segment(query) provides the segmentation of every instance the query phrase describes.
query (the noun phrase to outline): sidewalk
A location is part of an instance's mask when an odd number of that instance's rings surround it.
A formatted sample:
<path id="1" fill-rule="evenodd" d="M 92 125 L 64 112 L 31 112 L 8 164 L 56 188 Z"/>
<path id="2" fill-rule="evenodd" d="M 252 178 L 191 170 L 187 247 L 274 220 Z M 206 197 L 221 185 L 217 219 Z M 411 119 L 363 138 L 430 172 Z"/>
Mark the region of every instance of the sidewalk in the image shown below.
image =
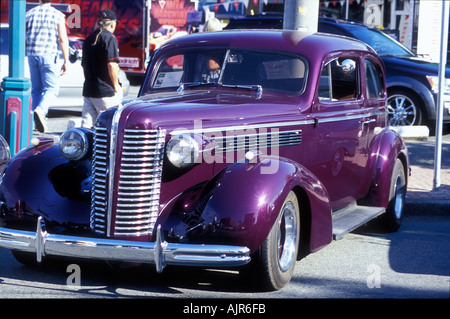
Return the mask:
<path id="1" fill-rule="evenodd" d="M 434 166 L 435 160 L 434 160 L 436 145 L 436 139 L 432 136 L 425 138 L 425 140 L 405 140 L 408 148 L 411 171 L 411 175 L 409 179 L 406 201 L 406 214 L 410 214 L 443 215 L 450 216 L 450 135 L 447 130 L 444 134 L 442 141 L 441 169 L 440 180 L 440 187 L 433 189 L 435 170 Z"/>
<path id="2" fill-rule="evenodd" d="M 435 190 L 433 189 L 434 167 L 426 167 L 419 165 L 411 165 L 411 174 L 409 180 L 406 198 L 406 204 L 405 213 L 412 215 L 422 215 L 426 214 L 435 215 L 443 215 L 450 216 L 450 168 L 441 168 L 441 184 L 439 188 Z"/>
<path id="3" fill-rule="evenodd" d="M 434 166 L 434 138 L 428 138 L 427 141 L 406 140 L 410 157 L 411 174 L 409 178 L 405 207 L 405 215 L 443 215 L 450 216 L 450 142 L 448 138 L 443 143 L 441 174 L 441 185 L 437 190 L 433 190 Z M 77 115 L 72 114 L 67 116 L 50 117 L 48 120 L 48 133 L 42 134 L 35 131 L 35 136 L 44 135 L 53 137 L 58 142 L 59 137 L 68 127 L 69 122 L 79 123 L 80 119 Z"/>

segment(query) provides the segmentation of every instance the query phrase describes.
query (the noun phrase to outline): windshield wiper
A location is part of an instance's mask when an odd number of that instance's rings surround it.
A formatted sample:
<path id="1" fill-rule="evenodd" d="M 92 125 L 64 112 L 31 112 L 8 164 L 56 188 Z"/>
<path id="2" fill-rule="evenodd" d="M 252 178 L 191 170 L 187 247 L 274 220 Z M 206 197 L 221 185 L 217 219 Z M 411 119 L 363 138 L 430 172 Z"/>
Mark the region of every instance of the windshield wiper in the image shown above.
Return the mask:
<path id="1" fill-rule="evenodd" d="M 180 85 L 178 89 L 177 88 L 177 92 L 181 92 L 185 90 L 187 88 L 195 87 L 200 86 L 204 86 L 215 85 L 218 83 L 212 82 L 187 82 L 185 83 L 180 83 Z"/>
<path id="2" fill-rule="evenodd" d="M 260 98 L 262 94 L 263 90 L 261 85 L 239 85 L 221 84 L 214 82 L 187 82 L 185 83 L 181 83 L 178 89 L 177 88 L 177 92 L 183 92 L 185 89 L 194 87 L 215 85 L 230 88 L 244 89 L 254 91 L 256 91 L 258 98 Z"/>
<path id="3" fill-rule="evenodd" d="M 263 90 L 262 86 L 260 85 L 238 85 L 240 84 L 234 85 L 226 84 L 222 84 L 222 87 L 234 88 L 251 90 L 252 91 L 256 91 L 258 98 L 261 97 Z"/>

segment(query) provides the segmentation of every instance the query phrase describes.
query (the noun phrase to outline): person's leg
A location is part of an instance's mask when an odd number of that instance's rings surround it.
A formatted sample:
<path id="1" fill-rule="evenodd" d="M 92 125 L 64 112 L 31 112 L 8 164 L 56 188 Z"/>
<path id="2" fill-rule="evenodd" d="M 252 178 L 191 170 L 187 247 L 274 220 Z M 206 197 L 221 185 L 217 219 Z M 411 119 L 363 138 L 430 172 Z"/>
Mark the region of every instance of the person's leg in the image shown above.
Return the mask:
<path id="1" fill-rule="evenodd" d="M 42 99 L 37 107 L 46 115 L 47 115 L 49 107 L 54 104 L 59 92 L 59 81 L 60 71 L 57 64 L 54 56 L 44 56 L 40 58 L 41 63 L 40 66 L 42 89 Z"/>
<path id="2" fill-rule="evenodd" d="M 85 128 L 92 128 L 94 125 L 97 118 L 99 114 L 109 108 L 121 105 L 123 96 L 123 92 L 118 92 L 115 96 L 111 97 L 97 98 L 90 98 L 84 97 L 84 102 L 82 110 L 82 122 L 81 126 Z"/>
<path id="3" fill-rule="evenodd" d="M 30 74 L 31 86 L 32 108 L 33 111 L 40 103 L 42 96 L 42 89 L 41 76 L 39 66 L 39 57 L 35 56 L 28 56 L 28 61 Z"/>
<path id="4" fill-rule="evenodd" d="M 40 76 L 42 87 L 42 93 L 41 98 L 39 102 L 34 109 L 34 118 L 36 127 L 38 131 L 43 132 L 47 131 L 46 122 L 46 118 L 48 111 L 49 107 L 53 104 L 58 94 L 59 90 L 59 71 L 56 62 L 56 58 L 53 56 L 44 56 L 39 58 L 39 66 Z"/>
<path id="5" fill-rule="evenodd" d="M 84 97 L 84 103 L 82 107 L 82 118 L 81 127 L 90 129 L 93 128 L 94 122 L 96 119 L 98 115 L 98 113 L 95 107 L 93 102 L 93 98 Z"/>

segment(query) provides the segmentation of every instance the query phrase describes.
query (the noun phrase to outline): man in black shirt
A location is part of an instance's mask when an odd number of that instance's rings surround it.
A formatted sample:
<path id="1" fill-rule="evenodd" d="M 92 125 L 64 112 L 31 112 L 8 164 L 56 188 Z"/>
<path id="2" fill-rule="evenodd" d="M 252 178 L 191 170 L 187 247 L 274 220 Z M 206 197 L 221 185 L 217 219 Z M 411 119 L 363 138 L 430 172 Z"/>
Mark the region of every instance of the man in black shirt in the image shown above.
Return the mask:
<path id="1" fill-rule="evenodd" d="M 117 25 L 117 17 L 114 11 L 110 10 L 105 10 L 100 13 L 100 17 L 98 22 L 99 28 L 92 33 L 85 41 L 83 47 L 83 52 L 82 63 L 85 79 L 83 90 L 84 104 L 82 110 L 82 127 L 92 128 L 99 113 L 109 108 L 121 104 L 123 95 L 123 91 L 118 79 L 119 71 L 119 53 L 117 40 L 113 34 Z"/>

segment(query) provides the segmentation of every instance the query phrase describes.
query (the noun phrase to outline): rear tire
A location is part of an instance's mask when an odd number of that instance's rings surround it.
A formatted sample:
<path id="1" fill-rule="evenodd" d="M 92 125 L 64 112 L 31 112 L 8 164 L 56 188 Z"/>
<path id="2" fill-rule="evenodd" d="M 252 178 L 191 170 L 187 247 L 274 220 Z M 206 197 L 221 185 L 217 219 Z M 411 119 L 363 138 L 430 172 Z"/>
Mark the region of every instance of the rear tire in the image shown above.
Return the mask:
<path id="1" fill-rule="evenodd" d="M 386 231 L 391 232 L 396 232 L 400 228 L 403 216 L 405 199 L 406 193 L 406 183 L 405 170 L 401 161 L 398 158 L 396 161 L 391 179 L 390 193 L 389 198 L 389 203 L 384 217 L 385 221 L 385 225 Z"/>

